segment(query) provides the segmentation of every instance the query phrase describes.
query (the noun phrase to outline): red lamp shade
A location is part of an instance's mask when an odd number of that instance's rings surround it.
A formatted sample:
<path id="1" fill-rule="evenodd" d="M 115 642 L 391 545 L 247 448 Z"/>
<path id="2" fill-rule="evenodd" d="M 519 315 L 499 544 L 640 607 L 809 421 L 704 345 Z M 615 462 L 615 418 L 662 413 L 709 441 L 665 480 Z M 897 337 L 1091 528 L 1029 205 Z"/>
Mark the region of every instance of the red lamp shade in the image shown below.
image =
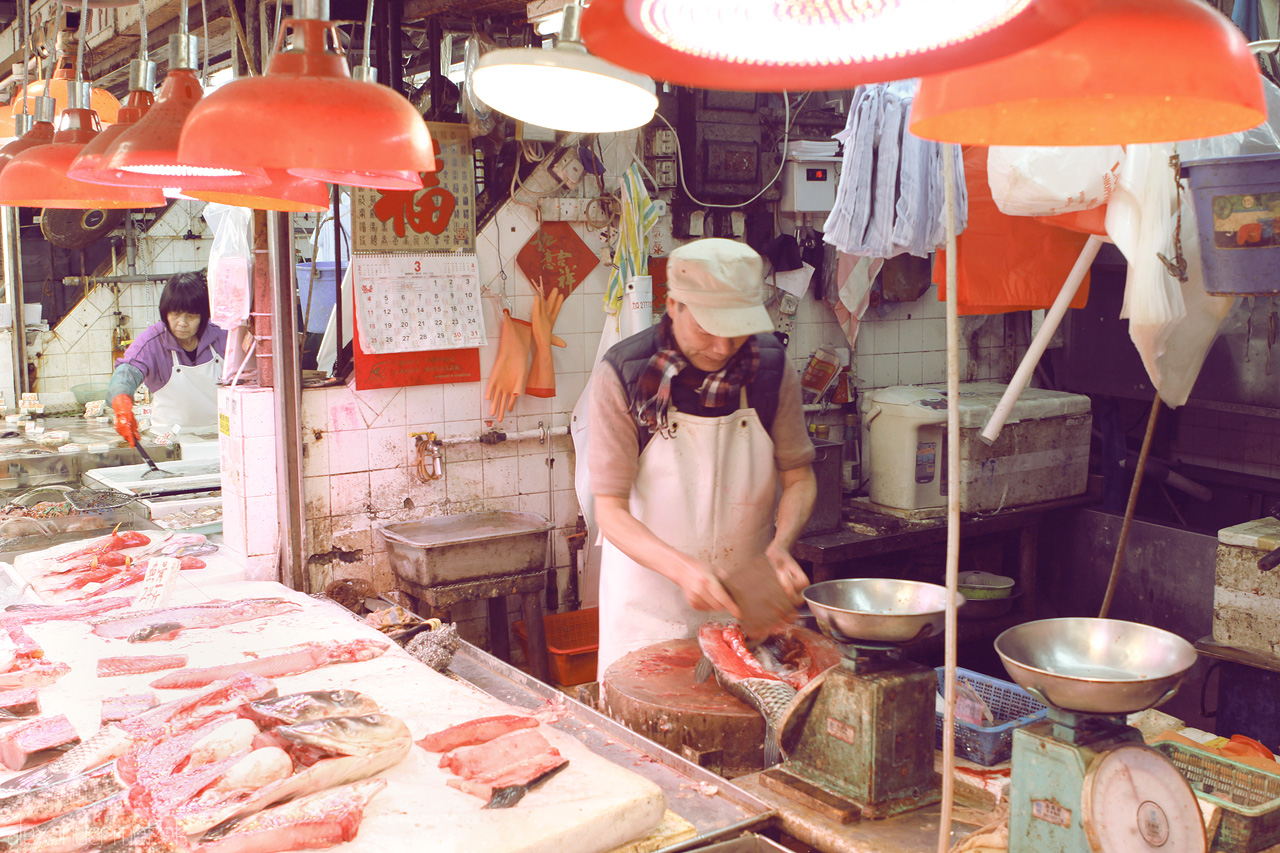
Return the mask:
<path id="1" fill-rule="evenodd" d="M 1241 32 L 1225 17 L 1198 0 L 1108 0 L 1075 27 L 1022 53 L 922 80 L 912 108 L 910 131 L 920 137 L 941 141 L 985 145 L 1085 145 L 1164 142 L 1213 136 L 1251 128 L 1267 119 L 1260 73 Z"/>
<path id="2" fill-rule="evenodd" d="M 128 173 L 118 179 L 134 186 L 157 187 L 177 187 L 183 190 L 205 189 L 209 190 L 242 191 L 267 184 L 267 177 L 261 169 L 243 169 L 189 165 L 178 154 L 178 142 L 184 123 L 203 93 L 195 72 L 191 68 L 170 67 L 154 104 L 140 120 L 117 138 L 104 153 L 105 168 Z"/>
<path id="3" fill-rule="evenodd" d="M 106 169 L 104 155 L 110 146 L 127 130 L 139 121 L 146 113 L 154 102 L 153 92 L 142 90 L 130 91 L 118 114 L 118 122 L 106 128 L 85 145 L 67 170 L 68 177 L 81 181 L 103 184 L 120 185 L 127 174 L 119 170 Z"/>
<path id="4" fill-rule="evenodd" d="M 328 187 L 322 182 L 289 174 L 281 170 L 266 169 L 266 173 L 270 181 L 267 185 L 241 193 L 191 190 L 184 194 L 199 200 L 255 209 L 286 212 L 321 212 L 328 209 L 330 200 Z"/>
<path id="5" fill-rule="evenodd" d="M 61 115 L 68 103 L 68 94 L 75 76 L 74 70 L 64 67 L 54 70 L 51 83 L 48 87 L 45 80 L 35 80 L 15 94 L 9 106 L 0 110 L 0 136 L 12 135 L 14 124 L 13 117 L 25 111 L 30 113 L 35 98 L 47 94 L 55 99 L 55 115 Z M 97 113 L 101 124 L 111 124 L 117 121 L 121 103 L 107 90 L 93 87 L 89 107 Z"/>
<path id="6" fill-rule="evenodd" d="M 949 70 L 1022 50 L 1069 27 L 1098 4 L 1098 0 L 880 0 L 876 2 L 832 0 L 593 0 L 582 14 L 581 35 L 591 53 L 620 66 L 677 84 L 719 90 L 764 92 L 839 89 L 865 83 L 914 77 Z"/>
<path id="7" fill-rule="evenodd" d="M 50 144 L 32 147 L 16 155 L 0 175 L 0 204 L 44 208 L 103 209 L 157 207 L 166 204 L 161 190 L 118 186 L 105 186 L 71 179 L 66 174 L 72 162 L 87 143 L 97 135 L 99 126 L 96 114 L 91 109 L 69 108 L 63 113 L 63 127 L 56 132 Z"/>
<path id="8" fill-rule="evenodd" d="M 256 168 L 286 170 L 293 174 L 347 185 L 386 189 L 420 189 L 418 173 L 435 169 L 432 142 L 424 121 L 409 101 L 385 86 L 352 79 L 333 24 L 323 19 L 292 19 L 284 22 L 295 31 L 294 44 L 289 50 L 276 50 L 264 76 L 237 79 L 219 88 L 194 108 L 182 131 L 178 154 L 183 162 L 242 169 Z"/>
<path id="9" fill-rule="evenodd" d="M 30 129 L 20 137 L 0 148 L 0 176 L 17 155 L 33 147 L 51 144 L 54 138 L 55 130 L 51 121 L 36 121 Z"/>

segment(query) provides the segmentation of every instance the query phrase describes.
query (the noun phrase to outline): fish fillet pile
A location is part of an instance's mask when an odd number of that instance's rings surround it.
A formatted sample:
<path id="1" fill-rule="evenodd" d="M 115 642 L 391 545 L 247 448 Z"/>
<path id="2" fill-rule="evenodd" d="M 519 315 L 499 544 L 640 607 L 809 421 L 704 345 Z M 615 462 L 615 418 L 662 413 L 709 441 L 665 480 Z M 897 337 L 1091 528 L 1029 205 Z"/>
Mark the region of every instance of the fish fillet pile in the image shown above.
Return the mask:
<path id="1" fill-rule="evenodd" d="M 539 722 L 534 716 L 503 715 L 475 719 L 426 736 L 416 743 L 428 752 L 443 753 L 438 765 L 454 774 L 447 781 L 448 785 L 485 801 L 485 808 L 503 808 L 515 805 L 530 789 L 567 765 L 567 760 L 537 729 Z"/>
<path id="2" fill-rule="evenodd" d="M 84 849 L 113 853 L 268 853 L 330 846 L 356 837 L 367 803 L 386 786 L 385 780 L 369 778 L 399 763 L 412 747 L 412 736 L 401 719 L 381 713 L 370 698 L 350 690 L 321 691 L 277 697 L 270 680 L 243 673 L 110 724 L 49 763 L 0 785 L 0 825 L 19 829 L 0 838 L 0 851 L 7 853 L 73 853 Z"/>

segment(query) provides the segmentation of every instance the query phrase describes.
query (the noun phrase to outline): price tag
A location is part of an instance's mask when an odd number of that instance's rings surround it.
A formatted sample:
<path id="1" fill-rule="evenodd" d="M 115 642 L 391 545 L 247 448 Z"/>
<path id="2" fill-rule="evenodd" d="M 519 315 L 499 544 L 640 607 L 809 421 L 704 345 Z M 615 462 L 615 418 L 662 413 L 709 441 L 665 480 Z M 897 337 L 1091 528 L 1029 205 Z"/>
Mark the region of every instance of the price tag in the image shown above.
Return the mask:
<path id="1" fill-rule="evenodd" d="M 153 443 L 157 445 L 164 446 L 170 444 L 173 437 L 173 432 L 165 432 L 158 435 L 153 438 Z"/>
<path id="2" fill-rule="evenodd" d="M 175 578 L 180 568 L 180 560 L 169 557 L 155 557 L 150 560 L 142 583 L 142 588 L 133 605 L 137 609 L 155 609 L 168 604 Z"/>

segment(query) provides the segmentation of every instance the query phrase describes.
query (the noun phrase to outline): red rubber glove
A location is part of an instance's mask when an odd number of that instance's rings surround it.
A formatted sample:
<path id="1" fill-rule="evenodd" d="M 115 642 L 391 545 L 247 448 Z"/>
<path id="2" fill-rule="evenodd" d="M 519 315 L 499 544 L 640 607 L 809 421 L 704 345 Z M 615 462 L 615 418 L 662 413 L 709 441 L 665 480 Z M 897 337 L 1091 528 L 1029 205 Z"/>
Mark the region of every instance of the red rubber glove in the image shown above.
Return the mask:
<path id="1" fill-rule="evenodd" d="M 112 401 L 112 407 L 115 413 L 115 421 L 114 425 L 116 430 L 130 446 L 136 446 L 139 436 L 137 424 L 133 412 L 134 401 L 132 396 L 127 394 L 118 394 Z"/>
<path id="2" fill-rule="evenodd" d="M 541 289 L 535 294 L 532 312 L 531 328 L 533 348 L 531 365 L 527 381 L 526 394 L 544 398 L 556 396 L 556 386 L 551 345 L 564 346 L 564 342 L 552 334 L 552 329 L 564 300 L 564 290 L 553 286 L 550 296 L 545 298 Z"/>

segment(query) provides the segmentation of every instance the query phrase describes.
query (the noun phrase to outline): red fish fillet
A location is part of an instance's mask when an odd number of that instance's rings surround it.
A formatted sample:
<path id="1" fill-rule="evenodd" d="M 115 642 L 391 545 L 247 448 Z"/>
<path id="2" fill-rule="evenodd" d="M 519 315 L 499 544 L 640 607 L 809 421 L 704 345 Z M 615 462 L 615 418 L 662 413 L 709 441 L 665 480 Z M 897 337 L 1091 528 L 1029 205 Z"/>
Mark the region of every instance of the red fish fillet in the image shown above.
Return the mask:
<path id="1" fill-rule="evenodd" d="M 102 658 L 97 662 L 97 676 L 101 677 L 140 674 L 186 666 L 188 658 L 186 654 L 175 654 L 173 655 L 145 656 L 126 656 Z"/>
<path id="2" fill-rule="evenodd" d="M 548 741 L 540 732 L 533 730 L 519 730 L 501 736 L 483 744 L 461 747 L 444 755 L 438 765 L 463 778 L 478 778 L 488 776 L 552 749 Z"/>
<path id="3" fill-rule="evenodd" d="M 54 716 L 39 718 L 6 730 L 0 738 L 0 764 L 10 770 L 22 770 L 53 758 L 59 750 L 68 748 L 80 742 L 80 738 L 65 715 L 59 714 Z"/>
<path id="4" fill-rule="evenodd" d="M 428 752 L 443 753 L 465 746 L 484 743 L 502 735 L 521 729 L 536 727 L 540 722 L 534 717 L 516 715 L 502 715 L 474 719 L 425 736 L 415 743 Z"/>
<path id="5" fill-rule="evenodd" d="M 19 606 L 9 609 L 0 614 L 0 628 L 9 629 L 51 621 L 86 621 L 109 611 L 128 606 L 132 602 L 124 598 L 112 598 L 85 604 Z"/>
<path id="6" fill-rule="evenodd" d="M 241 672 L 235 677 L 210 685 L 205 689 L 162 704 L 121 722 L 119 728 L 139 738 L 153 738 L 195 727 L 212 716 L 236 710 L 246 702 L 257 700 L 276 693 L 274 685 L 266 679 Z"/>
<path id="7" fill-rule="evenodd" d="M 109 616 L 94 621 L 93 634 L 110 639 L 127 639 L 137 631 L 153 627 L 159 624 L 172 624 L 178 629 L 215 628 L 250 620 L 299 610 L 301 605 L 279 598 L 219 600 L 202 604 L 160 609 Z M 89 608 L 95 605 L 80 605 Z"/>
<path id="8" fill-rule="evenodd" d="M 103 698 L 101 712 L 101 720 L 102 724 L 122 721 L 155 707 L 157 703 L 155 694 L 147 693 Z"/>
<path id="9" fill-rule="evenodd" d="M 243 673 L 269 678 L 304 673 L 333 663 L 365 661 L 381 655 L 388 647 L 388 643 L 366 639 L 357 639 L 348 642 L 312 643 L 303 648 L 243 662 L 196 669 L 187 669 L 164 676 L 150 683 L 155 688 L 181 688 L 202 687 L 215 681 Z"/>
<path id="10" fill-rule="evenodd" d="M 241 820 L 220 836 L 217 829 L 206 836 L 207 840 L 197 849 L 197 853 L 273 853 L 305 849 L 324 848 L 355 839 L 361 823 L 365 807 L 387 784 L 385 779 L 373 778 L 321 791 L 263 811 Z"/>
<path id="11" fill-rule="evenodd" d="M 453 777 L 446 780 L 447 785 L 489 802 L 493 800 L 494 792 L 501 789 L 528 785 L 560 766 L 568 762 L 556 749 L 549 747 L 547 751 L 531 757 L 508 767 L 480 777 L 472 778 Z M 518 795 L 511 802 L 518 800 Z"/>

